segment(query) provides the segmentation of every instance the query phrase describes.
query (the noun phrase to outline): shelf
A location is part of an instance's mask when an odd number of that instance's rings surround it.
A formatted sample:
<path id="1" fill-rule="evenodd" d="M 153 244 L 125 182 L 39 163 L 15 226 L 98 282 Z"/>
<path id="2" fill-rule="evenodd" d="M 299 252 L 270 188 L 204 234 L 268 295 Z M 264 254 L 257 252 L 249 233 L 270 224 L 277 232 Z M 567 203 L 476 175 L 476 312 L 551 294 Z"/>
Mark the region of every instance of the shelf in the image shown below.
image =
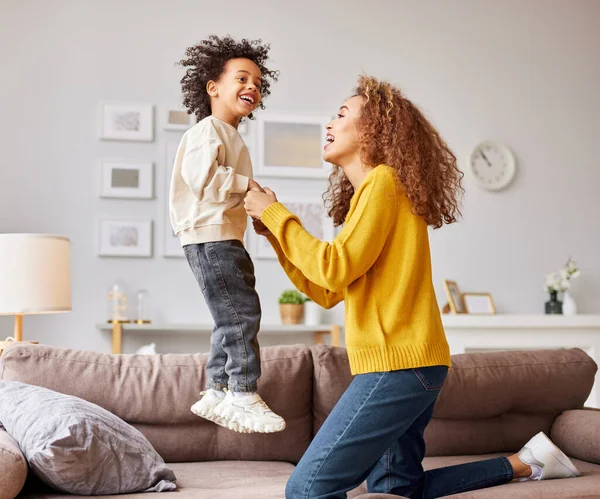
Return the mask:
<path id="1" fill-rule="evenodd" d="M 553 315 L 478 315 L 459 314 L 455 315 L 443 315 L 442 318 L 445 330 L 460 329 L 467 329 L 471 328 L 476 329 L 552 329 L 596 329 L 600 328 L 600 315 L 577 315 L 573 316 Z"/>
<path id="2" fill-rule="evenodd" d="M 211 333 L 213 328 L 213 324 L 146 324 L 124 323 L 121 328 L 129 334 L 139 334 L 143 333 L 156 334 L 172 332 L 183 334 Z M 312 326 L 301 324 L 297 325 L 269 324 L 261 325 L 260 333 L 277 334 L 304 333 L 331 332 L 333 325 L 322 325 Z M 112 323 L 105 323 L 103 324 L 97 324 L 96 328 L 101 331 L 111 332 L 113 328 Z"/>

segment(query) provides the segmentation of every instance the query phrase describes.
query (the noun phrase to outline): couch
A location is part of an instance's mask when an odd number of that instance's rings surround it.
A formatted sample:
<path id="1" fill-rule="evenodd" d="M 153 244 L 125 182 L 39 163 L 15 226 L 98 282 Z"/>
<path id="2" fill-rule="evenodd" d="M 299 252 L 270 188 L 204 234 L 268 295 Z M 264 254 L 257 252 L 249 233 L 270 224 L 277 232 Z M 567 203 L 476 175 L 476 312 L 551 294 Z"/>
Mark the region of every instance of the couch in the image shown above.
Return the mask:
<path id="1" fill-rule="evenodd" d="M 315 434 L 351 380 L 345 349 L 321 345 L 310 348 L 304 345 L 267 347 L 262 350 L 262 374 L 258 390 L 275 411 L 287 420 L 287 430 L 276 434 L 237 434 L 194 416 L 189 410 L 205 381 L 206 354 L 116 355 L 25 344 L 12 344 L 4 351 L 0 361 L 0 379 L 21 381 L 83 398 L 104 407 L 140 430 L 176 472 L 179 490 L 163 497 L 176 499 L 283 498 L 286 481 Z M 448 496 L 454 498 L 600 498 L 600 412 L 583 408 L 594 382 L 597 365 L 582 349 L 477 353 L 453 356 L 451 369 L 426 434 L 427 445 L 426 470 L 516 452 L 535 432 L 544 431 L 573 459 L 583 476 L 571 479 L 539 482 L 512 483 L 494 488 Z M 15 441 L 0 429 L 0 487 L 8 497 L 14 496 L 27 481 L 19 497 L 38 499 L 63 497 L 27 475 L 26 462 Z M 399 498 L 392 495 L 367 493 L 364 484 L 347 496 L 362 499 Z M 136 494 L 133 499 L 157 499 L 157 494 Z"/>

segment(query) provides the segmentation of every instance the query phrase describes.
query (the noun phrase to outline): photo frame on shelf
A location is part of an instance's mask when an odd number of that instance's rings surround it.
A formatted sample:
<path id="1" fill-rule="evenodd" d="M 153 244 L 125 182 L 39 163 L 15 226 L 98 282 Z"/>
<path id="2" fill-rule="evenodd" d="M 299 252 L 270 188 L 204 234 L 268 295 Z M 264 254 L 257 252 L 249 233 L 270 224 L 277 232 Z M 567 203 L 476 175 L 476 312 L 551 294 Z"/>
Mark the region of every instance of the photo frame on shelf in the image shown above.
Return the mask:
<path id="1" fill-rule="evenodd" d="M 454 314 L 462 314 L 467 313 L 463 298 L 457 283 L 454 281 L 445 279 L 443 282 L 445 292 L 448 300 L 448 304 L 449 310 Z"/>
<path id="2" fill-rule="evenodd" d="M 98 255 L 109 257 L 152 257 L 152 220 L 148 219 L 132 219 L 110 218 L 104 218 L 99 221 L 99 244 Z"/>
<path id="3" fill-rule="evenodd" d="M 496 308 L 492 297 L 490 293 L 463 293 L 463 300 L 465 307 L 467 313 L 473 315 L 492 315 L 496 314 Z"/>
<path id="4" fill-rule="evenodd" d="M 101 180 L 100 197 L 107 198 L 140 199 L 152 199 L 154 196 L 154 170 L 152 162 L 125 160 L 115 160 L 105 159 L 100 161 L 101 173 Z"/>
<path id="5" fill-rule="evenodd" d="M 98 109 L 99 119 L 99 135 L 102 140 L 141 141 L 152 142 L 154 138 L 154 106 L 148 103 L 124 102 L 101 102 Z"/>
<path id="6" fill-rule="evenodd" d="M 260 177 L 279 177 L 324 179 L 330 175 L 331 165 L 323 160 L 322 155 L 325 144 L 327 117 L 317 117 L 259 114 L 257 118 L 257 161 L 254 166 L 255 176 Z"/>
<path id="7" fill-rule="evenodd" d="M 312 235 L 318 239 L 322 240 L 331 241 L 335 236 L 335 232 L 332 219 L 328 217 L 322 200 L 318 198 L 310 199 L 287 197 L 278 200 L 291 212 L 299 218 L 304 228 Z M 250 222 L 249 221 L 248 232 L 248 237 L 252 250 L 252 256 L 257 259 L 276 259 L 277 256 L 266 237 L 255 234 Z"/>
<path id="8" fill-rule="evenodd" d="M 178 105 L 169 106 L 164 104 L 161 109 L 161 122 L 164 130 L 185 132 L 197 122 L 194 114 L 188 114 L 186 109 Z"/>
<path id="9" fill-rule="evenodd" d="M 169 205 L 169 195 L 172 171 L 178 147 L 178 142 L 167 142 L 165 145 L 165 173 L 164 200 L 162 212 L 163 213 L 161 226 L 162 238 L 162 251 L 164 257 L 168 257 L 181 258 L 185 257 L 179 238 L 173 231 L 170 220 Z"/>

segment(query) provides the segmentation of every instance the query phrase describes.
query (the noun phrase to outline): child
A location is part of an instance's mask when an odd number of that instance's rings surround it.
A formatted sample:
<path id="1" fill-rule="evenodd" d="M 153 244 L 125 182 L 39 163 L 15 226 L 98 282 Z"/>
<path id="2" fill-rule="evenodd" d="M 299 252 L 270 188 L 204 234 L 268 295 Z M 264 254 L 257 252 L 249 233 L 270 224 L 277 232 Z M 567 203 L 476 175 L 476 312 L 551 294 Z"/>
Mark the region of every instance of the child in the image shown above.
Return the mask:
<path id="1" fill-rule="evenodd" d="M 186 57 L 179 64 L 187 69 L 182 81 L 183 103 L 199 122 L 185 133 L 179 145 L 173 169 L 170 191 L 170 216 L 173 230 L 179 237 L 189 265 L 202 291 L 215 324 L 211 338 L 211 349 L 206 371 L 208 379 L 206 390 L 191 409 L 195 414 L 235 431 L 245 433 L 255 432 L 270 433 L 285 429 L 284 419 L 272 412 L 257 392 L 257 381 L 261 373 L 259 345 L 257 339 L 261 316 L 261 307 L 255 288 L 254 266 L 243 244 L 248 219 L 242 202 L 248 189 L 261 189 L 254 181 L 249 153 L 237 129 L 240 122 L 259 107 L 264 108 L 261 98 L 270 95 L 270 83 L 278 79 L 278 72 L 265 68 L 269 47 L 260 41 L 235 40 L 228 36 L 221 38 L 212 36 L 186 51 Z"/>

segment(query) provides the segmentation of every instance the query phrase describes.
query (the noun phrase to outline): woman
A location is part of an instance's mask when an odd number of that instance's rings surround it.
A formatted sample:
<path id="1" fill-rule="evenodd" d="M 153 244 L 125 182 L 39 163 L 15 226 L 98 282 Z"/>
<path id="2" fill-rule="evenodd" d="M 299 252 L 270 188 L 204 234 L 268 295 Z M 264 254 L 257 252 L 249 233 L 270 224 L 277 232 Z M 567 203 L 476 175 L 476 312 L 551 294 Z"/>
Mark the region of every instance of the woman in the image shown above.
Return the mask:
<path id="1" fill-rule="evenodd" d="M 516 455 L 424 472 L 421 463 L 425 454 L 424 433 L 450 365 L 450 356 L 432 283 L 428 228 L 456 222 L 462 175 L 448 146 L 416 107 L 391 85 L 369 77 L 361 77 L 355 95 L 343 104 L 336 119 L 327 125 L 327 144 L 324 151 L 325 160 L 335 165 L 328 192 L 329 212 L 336 224 L 345 226 L 331 244 L 314 239 L 268 189 L 248 192 L 244 203 L 258 233 L 267 236 L 278 254 L 279 261 L 294 284 L 314 301 L 327 308 L 346 301 L 346 343 L 353 380 L 299 462 L 286 487 L 286 498 L 346 498 L 346 493 L 367 479 L 369 492 L 391 493 L 413 498 L 433 498 L 509 482 L 514 479 L 538 479 L 578 476 L 575 466 L 540 432 Z"/>

